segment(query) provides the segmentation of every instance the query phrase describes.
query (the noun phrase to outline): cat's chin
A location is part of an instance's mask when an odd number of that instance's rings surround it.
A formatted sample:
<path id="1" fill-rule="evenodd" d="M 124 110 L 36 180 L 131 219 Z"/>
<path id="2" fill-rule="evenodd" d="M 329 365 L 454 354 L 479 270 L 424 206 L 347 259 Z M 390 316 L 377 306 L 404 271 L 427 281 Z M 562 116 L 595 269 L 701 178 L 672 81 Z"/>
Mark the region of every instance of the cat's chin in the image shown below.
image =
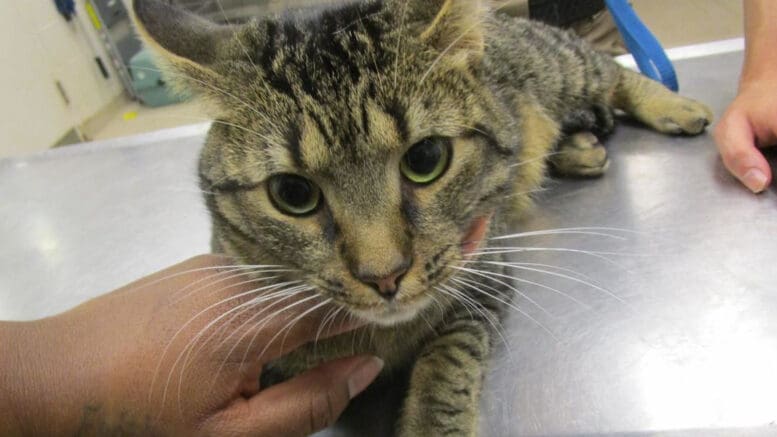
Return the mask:
<path id="1" fill-rule="evenodd" d="M 389 302 L 373 310 L 368 311 L 352 309 L 351 313 L 355 316 L 372 324 L 387 327 L 394 326 L 412 321 L 416 318 L 419 314 L 432 300 L 427 297 L 420 297 L 414 302 L 410 304 L 405 303 Z"/>

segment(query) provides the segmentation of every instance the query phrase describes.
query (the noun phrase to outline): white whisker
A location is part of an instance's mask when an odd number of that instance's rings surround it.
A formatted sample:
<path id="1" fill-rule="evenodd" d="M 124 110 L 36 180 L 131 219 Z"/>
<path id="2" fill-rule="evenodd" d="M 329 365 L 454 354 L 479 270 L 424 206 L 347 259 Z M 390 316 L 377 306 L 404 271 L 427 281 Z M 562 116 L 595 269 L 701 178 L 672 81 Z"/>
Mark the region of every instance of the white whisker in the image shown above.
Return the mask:
<path id="1" fill-rule="evenodd" d="M 268 277 L 264 276 L 256 278 L 253 278 L 249 281 L 231 284 L 226 287 L 213 290 L 212 286 L 245 276 L 255 275 L 262 273 L 268 273 L 291 272 L 291 270 L 286 270 L 270 269 L 264 270 L 242 269 L 232 269 L 227 272 L 221 272 L 218 274 L 209 276 L 207 280 L 225 273 L 230 273 L 230 275 L 201 285 L 190 290 L 182 296 L 172 301 L 172 305 L 176 305 L 200 291 L 208 290 L 215 294 L 226 289 L 253 282 L 277 278 L 280 275 L 276 275 Z M 171 295 L 171 299 L 184 291 L 190 287 L 204 281 L 201 279 L 190 284 Z"/>
<path id="2" fill-rule="evenodd" d="M 138 291 L 143 289 L 177 277 L 184 276 L 192 273 L 196 273 L 206 271 L 239 268 L 246 269 L 268 267 L 261 265 L 220 265 L 218 266 L 213 266 L 191 269 L 171 274 L 144 284 L 137 286 L 130 290 L 134 291 Z M 218 272 L 217 275 L 225 272 Z M 270 266 L 273 267 L 281 267 L 279 266 Z"/>
<path id="3" fill-rule="evenodd" d="M 621 240 L 627 240 L 627 238 L 611 232 L 615 232 L 637 234 L 642 234 L 641 232 L 618 228 L 606 227 L 572 227 L 568 228 L 563 228 L 524 232 L 493 237 L 488 240 L 500 240 L 521 238 L 533 236 L 539 236 L 561 234 L 580 234 L 584 235 L 601 236 Z"/>
<path id="4" fill-rule="evenodd" d="M 441 284 L 443 288 L 447 289 L 449 293 L 467 307 L 466 302 L 469 301 L 469 305 L 484 318 L 485 318 L 500 338 L 505 346 L 506 351 L 512 360 L 512 352 L 507 341 L 502 332 L 500 320 L 489 310 L 482 304 L 462 291 L 455 288 L 449 285 Z M 472 320 L 472 313 L 467 309 Z M 439 292 L 444 290 L 438 289 Z"/>
<path id="5" fill-rule="evenodd" d="M 510 276 L 488 271 L 468 268 L 459 266 L 451 266 L 452 268 L 463 271 L 491 280 L 509 288 L 521 297 L 529 302 L 534 306 L 550 317 L 554 317 L 554 315 L 549 312 L 537 302 L 526 294 L 515 287 L 499 279 L 501 277 L 508 279 L 519 279 Z M 509 303 L 501 300 L 499 301 L 509 305 Z M 482 286 L 487 286 L 487 284 L 478 284 Z"/>
<path id="6" fill-rule="evenodd" d="M 285 325 L 279 332 L 275 334 L 258 355 L 257 360 L 261 360 L 261 358 L 264 354 L 271 346 L 280 334 L 286 331 L 282 340 L 281 345 L 281 351 L 283 348 L 284 343 L 285 345 L 285 340 L 292 327 L 306 316 L 324 306 L 332 302 L 332 298 L 328 298 L 315 305 L 297 316 L 292 320 Z M 316 298 L 321 296 L 315 295 Z"/>
<path id="7" fill-rule="evenodd" d="M 282 277 L 282 275 L 278 275 L 255 277 L 248 280 L 230 284 L 222 288 L 214 289 L 212 287 L 217 284 L 247 276 L 256 275 L 260 273 L 287 273 L 296 272 L 296 270 L 286 269 L 268 269 L 260 271 L 251 270 L 229 276 L 198 287 L 190 291 L 185 295 L 173 302 L 173 304 L 177 304 L 191 296 L 199 291 L 208 290 L 210 295 L 219 293 L 225 290 L 247 284 L 272 280 Z"/>
<path id="8" fill-rule="evenodd" d="M 505 266 L 510 268 L 541 273 L 562 278 L 588 286 L 604 293 L 622 303 L 626 303 L 624 300 L 611 291 L 585 280 L 580 279 L 569 275 L 564 274 L 541 269 L 511 264 L 511 263 L 492 261 L 482 261 L 485 263 L 495 265 Z M 571 299 L 573 297 L 566 295 Z"/>
<path id="9" fill-rule="evenodd" d="M 554 265 L 538 263 L 524 262 L 508 262 L 513 265 L 533 267 L 539 267 L 551 269 L 560 271 L 579 276 L 579 277 L 590 280 L 594 279 L 590 276 L 575 270 Z"/>
<path id="10" fill-rule="evenodd" d="M 195 345 L 206 332 L 220 321 L 231 314 L 233 314 L 229 320 L 234 320 L 234 315 L 241 313 L 245 310 L 250 309 L 268 300 L 276 298 L 286 298 L 294 296 L 296 293 L 292 290 L 283 290 L 283 291 L 253 299 L 238 305 L 223 313 L 210 322 L 193 337 L 187 344 L 181 352 L 171 368 L 171 371 L 165 388 L 165 392 L 167 391 L 172 374 L 179 361 L 183 359 L 178 383 L 177 398 L 180 406 L 180 392 L 183 385 L 183 381 L 188 365 L 192 361 L 214 336 L 215 332 L 204 341 L 196 351 L 194 349 Z M 265 289 L 271 289 L 283 286 L 283 284 L 276 284 L 261 288 Z M 225 324 L 222 324 L 220 329 L 224 328 Z"/>
<path id="11" fill-rule="evenodd" d="M 522 161 L 520 161 L 509 166 L 511 168 L 518 167 L 532 163 L 537 161 L 544 160 L 550 157 L 560 154 L 562 152 L 551 152 L 553 153 L 548 153 L 541 156 L 529 159 Z"/>
<path id="12" fill-rule="evenodd" d="M 265 287 L 252 290 L 235 295 L 210 305 L 193 316 L 176 331 L 164 349 L 151 382 L 152 390 L 163 360 L 174 341 L 183 331 L 187 327 L 195 320 L 201 316 L 219 306 L 234 300 L 262 291 Z M 163 393 L 162 404 L 165 402 L 167 391 L 172 373 L 185 352 L 193 342 L 190 341 L 173 364 Z M 226 312 L 220 317 L 208 324 L 207 328 L 217 321 L 234 311 L 250 303 L 244 303 Z"/>
<path id="13" fill-rule="evenodd" d="M 313 346 L 314 344 L 314 350 L 313 355 L 317 357 L 317 348 L 320 337 L 328 323 L 335 319 L 340 312 L 345 308 L 343 307 L 335 307 L 325 316 L 320 325 L 314 337 Z"/>
<path id="14" fill-rule="evenodd" d="M 243 327 L 256 317 L 267 311 L 279 303 L 300 293 L 311 289 L 308 285 L 302 284 L 261 295 L 239 306 L 245 308 L 241 311 L 234 314 L 218 328 L 212 332 L 210 336 L 201 342 L 200 348 L 194 353 L 193 358 L 217 335 L 223 330 L 230 326 L 233 321 L 247 310 L 271 300 L 278 299 L 254 314 L 253 316 L 236 328 L 213 349 L 219 349 L 236 333 L 241 331 Z M 267 287 L 265 291 L 274 290 L 289 285 L 289 283 L 280 283 Z M 188 362 L 188 357 L 184 362 L 183 367 L 185 368 Z M 231 351 L 227 355 L 231 355 Z"/>
<path id="15" fill-rule="evenodd" d="M 444 295 L 450 298 L 452 301 L 461 303 L 469 315 L 470 319 L 474 321 L 475 317 L 471 309 L 471 304 L 464 297 L 447 290 L 446 284 L 441 284 L 434 287 L 435 290 Z"/>
<path id="16" fill-rule="evenodd" d="M 556 342 L 561 340 L 547 327 L 525 311 L 513 304 L 507 301 L 489 293 L 479 288 L 471 288 L 474 290 L 503 304 L 519 313 L 534 323 L 553 338 Z M 502 281 L 483 275 L 484 277 L 506 286 L 526 298 L 526 296 L 515 288 Z M 534 303 L 539 309 L 552 317 L 544 308 Z M 463 271 L 472 270 L 460 267 L 452 267 Z M 478 284 L 478 286 L 482 286 L 486 284 Z M 531 302 L 531 299 L 526 299 Z M 471 284 L 469 287 L 473 287 Z"/>
<path id="17" fill-rule="evenodd" d="M 267 122 L 272 124 L 271 120 L 266 115 L 262 113 L 249 103 L 237 96 L 209 83 L 195 78 L 189 75 L 179 72 L 164 71 L 159 69 L 147 67 L 133 67 L 133 69 L 161 73 L 165 75 L 174 77 L 177 76 L 182 77 L 187 80 L 191 80 L 199 85 L 203 86 L 223 95 L 231 98 L 257 115 Z"/>
<path id="18" fill-rule="evenodd" d="M 424 73 L 419 81 L 419 84 L 422 84 L 428 76 L 433 70 L 436 65 L 447 55 L 450 50 L 458 44 L 461 39 L 465 37 L 468 33 L 476 28 L 482 24 L 479 22 L 477 22 L 465 29 L 462 34 L 452 41 L 438 56 L 433 62 L 427 71 Z"/>
<path id="19" fill-rule="evenodd" d="M 553 292 L 562 296 L 587 309 L 591 309 L 591 307 L 578 299 L 562 291 L 546 285 L 533 281 L 522 278 L 502 274 L 493 272 L 488 272 L 491 274 L 508 279 L 511 279 L 523 283 L 536 286 Z M 496 265 L 491 263 L 493 262 L 485 261 L 473 261 L 474 263 L 483 264 L 487 264 Z M 515 268 L 519 268 L 519 266 L 510 266 Z M 480 271 L 484 273 L 487 271 Z M 495 264 L 500 265 L 502 264 Z"/>
<path id="20" fill-rule="evenodd" d="M 397 82 L 399 71 L 399 62 L 401 55 L 402 36 L 405 30 L 404 28 L 407 16 L 407 12 L 409 0 L 405 0 L 405 2 L 403 6 L 400 24 L 398 28 L 397 41 L 395 52 L 395 59 L 393 83 L 393 88 L 396 89 L 397 87 Z"/>
<path id="21" fill-rule="evenodd" d="M 510 198 L 532 194 L 544 192 L 548 191 L 548 188 L 542 187 L 538 188 L 537 188 L 520 192 L 516 192 L 512 193 L 507 196 L 504 197 L 506 198 Z"/>
<path id="22" fill-rule="evenodd" d="M 511 254 L 529 252 L 561 252 L 582 254 L 597 258 L 605 261 L 622 269 L 626 268 L 606 256 L 646 256 L 638 254 L 632 254 L 621 252 L 590 251 L 578 249 L 555 247 L 495 247 L 493 248 L 482 248 L 478 251 L 472 253 L 475 256 L 484 255 L 507 254 Z"/>
<path id="23" fill-rule="evenodd" d="M 313 295 L 298 301 L 293 302 L 266 316 L 259 321 L 255 323 L 251 329 L 243 329 L 247 324 L 252 322 L 257 317 L 276 305 L 293 297 L 302 292 L 312 290 L 312 287 L 304 288 L 299 288 L 304 286 L 296 287 L 294 291 L 286 296 L 283 296 L 265 308 L 255 314 L 245 322 L 241 324 L 239 329 L 235 329 L 230 335 L 221 342 L 219 347 L 224 344 L 237 332 L 244 331 L 227 353 L 226 353 L 214 375 L 214 378 L 209 389 L 212 390 L 218 379 L 217 379 L 230 357 L 250 332 L 254 331 L 254 334 L 249 343 L 241 360 L 241 367 L 245 362 L 248 352 L 259 334 L 266 324 L 273 320 L 278 315 L 300 304 L 316 298 L 318 295 Z"/>
<path id="24" fill-rule="evenodd" d="M 490 323 L 494 329 L 498 331 L 497 325 L 499 322 L 496 316 L 481 303 L 472 297 L 448 284 L 440 284 L 436 289 L 440 292 L 447 294 L 464 305 L 469 315 L 471 320 L 474 320 L 474 316 L 471 311 L 470 308 L 476 312 Z M 455 278 L 451 278 L 453 281 Z"/>
<path id="25" fill-rule="evenodd" d="M 359 24 L 363 24 L 363 20 L 371 18 L 377 16 L 381 14 L 381 12 L 377 12 L 364 16 L 359 16 L 359 18 L 349 23 L 340 29 L 336 30 L 331 34 L 336 35 L 343 33 L 344 32 L 355 25 Z"/>

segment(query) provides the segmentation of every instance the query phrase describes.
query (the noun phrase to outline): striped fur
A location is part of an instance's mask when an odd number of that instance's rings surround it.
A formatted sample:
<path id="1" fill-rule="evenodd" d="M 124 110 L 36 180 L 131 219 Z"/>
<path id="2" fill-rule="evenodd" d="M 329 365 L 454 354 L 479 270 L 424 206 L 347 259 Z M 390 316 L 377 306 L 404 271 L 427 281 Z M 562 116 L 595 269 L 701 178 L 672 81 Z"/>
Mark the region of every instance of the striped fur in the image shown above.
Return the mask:
<path id="1" fill-rule="evenodd" d="M 284 264 L 300 271 L 288 279 L 302 279 L 355 315 L 371 322 L 366 328 L 300 349 L 272 365 L 269 372 L 288 377 L 328 359 L 357 352 L 374 354 L 387 361 L 386 373 L 411 368 L 409 390 L 397 429 L 403 436 L 476 435 L 481 379 L 494 343 L 494 320 L 501 317 L 511 292 L 502 284 L 459 273 L 451 267 L 464 260 L 463 242 L 478 218 L 491 217 L 490 233 L 498 232 L 510 217 L 528 210 L 532 192 L 541 185 L 546 173 L 546 156 L 559 149 L 550 162 L 561 174 L 592 176 L 604 172 L 607 155 L 592 132 L 605 136 L 613 127 L 613 110 L 620 109 L 664 133 L 698 134 L 712 119 L 709 110 L 619 66 L 566 32 L 487 10 L 481 2 L 468 0 L 369 0 L 316 10 L 257 19 L 241 26 L 218 26 L 158 1 L 134 0 L 139 30 L 180 87 L 195 90 L 217 106 L 216 121 L 210 130 L 200 161 L 201 184 L 213 219 L 213 247 L 250 264 Z M 429 136 L 445 137 L 452 145 L 453 157 L 447 172 L 431 185 L 418 187 L 403 180 L 398 170 L 401 157 L 412 145 Z M 279 211 L 269 199 L 265 181 L 277 173 L 294 173 L 310 179 L 321 188 L 325 203 L 312 215 L 294 218 Z M 391 305 L 356 276 L 365 271 L 379 277 L 400 259 L 413 260 Z M 440 287 L 457 288 L 464 297 L 453 298 Z"/>

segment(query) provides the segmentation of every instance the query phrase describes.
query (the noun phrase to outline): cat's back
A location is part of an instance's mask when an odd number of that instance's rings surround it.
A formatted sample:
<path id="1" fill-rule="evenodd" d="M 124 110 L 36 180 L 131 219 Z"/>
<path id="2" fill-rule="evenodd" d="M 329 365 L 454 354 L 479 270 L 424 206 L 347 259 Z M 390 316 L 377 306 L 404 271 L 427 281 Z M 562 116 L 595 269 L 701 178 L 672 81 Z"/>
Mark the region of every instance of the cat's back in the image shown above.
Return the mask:
<path id="1" fill-rule="evenodd" d="M 540 22 L 498 13 L 494 13 L 486 18 L 486 46 L 483 74 L 491 86 L 495 87 L 499 94 L 515 97 L 515 93 L 530 94 L 537 99 L 551 104 L 563 96 L 562 100 L 568 101 L 572 98 L 578 98 L 583 101 L 600 92 L 599 84 L 611 83 L 618 67 L 608 55 L 598 52 L 572 32 L 553 27 Z"/>

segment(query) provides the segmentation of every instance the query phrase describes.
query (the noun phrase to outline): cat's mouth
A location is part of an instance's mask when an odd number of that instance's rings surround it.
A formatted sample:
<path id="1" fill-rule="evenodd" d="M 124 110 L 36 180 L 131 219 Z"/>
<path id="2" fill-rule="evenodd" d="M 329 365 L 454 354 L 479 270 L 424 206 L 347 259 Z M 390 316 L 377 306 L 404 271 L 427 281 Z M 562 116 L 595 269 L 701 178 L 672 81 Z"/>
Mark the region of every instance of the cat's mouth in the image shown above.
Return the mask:
<path id="1" fill-rule="evenodd" d="M 362 308 L 352 306 L 351 311 L 361 318 L 381 326 L 390 326 L 400 324 L 412 320 L 428 305 L 431 300 L 428 296 L 420 295 L 407 300 L 403 302 L 392 301 L 383 303 L 376 306 L 369 306 Z"/>
<path id="2" fill-rule="evenodd" d="M 470 257 L 475 250 L 479 247 L 487 232 L 489 223 L 494 213 L 492 212 L 473 220 L 467 232 L 463 238 L 461 244 L 462 255 L 465 257 Z"/>

